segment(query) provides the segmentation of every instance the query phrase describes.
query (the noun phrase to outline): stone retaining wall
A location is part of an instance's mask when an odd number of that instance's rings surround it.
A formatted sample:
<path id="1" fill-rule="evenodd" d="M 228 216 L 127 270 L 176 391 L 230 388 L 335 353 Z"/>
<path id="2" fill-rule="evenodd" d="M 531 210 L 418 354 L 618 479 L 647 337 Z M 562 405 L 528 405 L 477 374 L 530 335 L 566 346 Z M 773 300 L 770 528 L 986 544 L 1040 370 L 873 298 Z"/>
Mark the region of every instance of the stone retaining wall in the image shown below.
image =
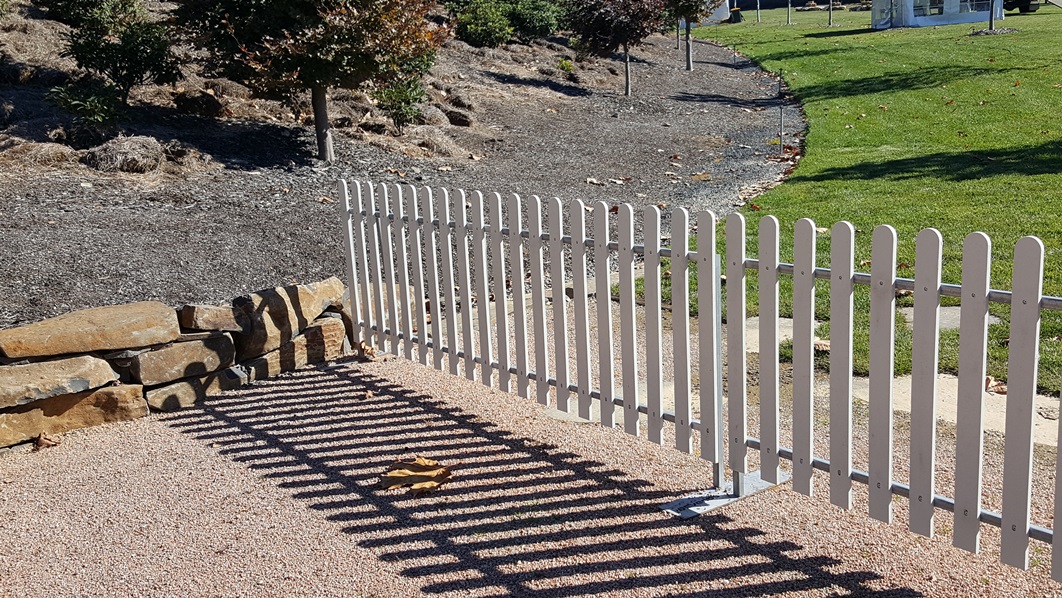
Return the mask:
<path id="1" fill-rule="evenodd" d="M 152 411 L 172 411 L 187 407 L 204 398 L 310 364 L 332 360 L 350 353 L 349 314 L 344 313 L 345 287 L 336 277 L 321 282 L 269 289 L 236 298 L 226 305 L 186 305 L 177 310 L 153 301 L 80 310 L 22 327 L 0 330 L 0 448 L 26 442 L 45 434 L 55 434 L 93 425 L 142 417 Z"/>

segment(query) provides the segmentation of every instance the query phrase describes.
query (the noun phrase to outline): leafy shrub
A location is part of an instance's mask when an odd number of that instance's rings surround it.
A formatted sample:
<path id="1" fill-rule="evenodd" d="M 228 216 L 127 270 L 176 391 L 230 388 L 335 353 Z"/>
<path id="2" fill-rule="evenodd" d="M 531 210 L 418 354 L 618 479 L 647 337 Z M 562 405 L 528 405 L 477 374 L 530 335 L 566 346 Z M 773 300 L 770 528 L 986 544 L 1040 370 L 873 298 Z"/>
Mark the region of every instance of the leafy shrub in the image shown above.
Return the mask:
<path id="1" fill-rule="evenodd" d="M 565 73 L 570 74 L 574 71 L 574 64 L 568 57 L 563 57 L 558 60 L 557 68 Z"/>
<path id="2" fill-rule="evenodd" d="M 513 29 L 506 15 L 506 6 L 489 0 L 472 0 L 457 17 L 456 36 L 460 39 L 474 46 L 481 47 L 496 47 L 508 41 L 513 36 Z"/>
<path id="3" fill-rule="evenodd" d="M 401 134 L 405 126 L 414 122 L 422 114 L 418 106 L 425 98 L 425 89 L 418 78 L 408 78 L 395 81 L 384 87 L 377 90 L 372 93 L 373 98 L 377 100 L 379 107 L 387 113 Z"/>
<path id="4" fill-rule="evenodd" d="M 507 16 L 518 38 L 526 42 L 531 39 L 548 37 L 557 31 L 559 25 L 558 21 L 561 11 L 555 3 L 549 0 L 516 0 L 510 4 Z"/>
<path id="5" fill-rule="evenodd" d="M 89 147 L 97 144 L 112 135 L 118 119 L 119 100 L 117 91 L 112 87 L 95 84 L 81 85 L 72 84 L 51 89 L 46 98 L 61 110 L 73 116 L 73 125 L 66 136 L 66 142 L 76 147 Z"/>
<path id="6" fill-rule="evenodd" d="M 81 27 L 87 25 L 101 25 L 109 30 L 113 30 L 130 21 L 144 19 L 145 12 L 139 0 L 38 0 L 38 4 L 47 9 L 50 18 L 66 23 L 74 27 Z"/>
<path id="7" fill-rule="evenodd" d="M 66 36 L 67 46 L 60 55 L 73 58 L 79 67 L 105 78 L 118 89 L 123 104 L 127 104 L 130 91 L 134 86 L 149 83 L 162 84 L 174 82 L 180 79 L 179 62 L 171 51 L 169 31 L 163 25 L 142 20 L 136 20 L 123 24 L 112 32 L 100 24 L 91 24 L 74 30 Z"/>
<path id="8" fill-rule="evenodd" d="M 51 89 L 46 98 L 61 110 L 88 124 L 102 128 L 111 126 L 116 123 L 118 114 L 118 95 L 115 89 L 106 86 L 92 85 L 88 86 L 78 85 L 67 85 Z"/>
<path id="9" fill-rule="evenodd" d="M 0 17 L 4 16 L 9 12 L 10 8 L 10 0 L 0 0 Z"/>

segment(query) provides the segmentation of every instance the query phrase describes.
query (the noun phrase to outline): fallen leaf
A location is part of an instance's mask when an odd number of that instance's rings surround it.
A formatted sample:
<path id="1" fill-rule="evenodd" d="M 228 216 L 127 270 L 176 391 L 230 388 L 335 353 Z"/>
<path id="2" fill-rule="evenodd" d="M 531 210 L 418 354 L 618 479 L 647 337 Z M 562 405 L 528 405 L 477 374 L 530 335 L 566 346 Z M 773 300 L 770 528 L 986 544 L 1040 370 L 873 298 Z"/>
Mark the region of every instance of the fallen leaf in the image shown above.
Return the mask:
<path id="1" fill-rule="evenodd" d="M 608 179 L 608 182 L 614 184 L 619 185 L 623 185 L 625 181 L 618 179 Z"/>
<path id="2" fill-rule="evenodd" d="M 619 205 L 614 205 L 609 207 L 609 213 L 618 213 L 619 209 Z"/>
<path id="3" fill-rule="evenodd" d="M 759 211 L 762 210 L 762 206 L 758 205 L 759 204 L 752 203 L 751 205 L 750 203 L 750 208 L 755 211 Z"/>
<path id="4" fill-rule="evenodd" d="M 468 158 L 474 161 L 479 161 L 483 159 L 483 156 L 478 156 L 474 154 L 470 153 Z"/>
<path id="5" fill-rule="evenodd" d="M 600 186 L 604 186 L 607 184 L 600 181 L 599 181 L 595 178 L 588 177 L 587 179 L 586 177 L 586 183 L 592 185 Z"/>
<path id="6" fill-rule="evenodd" d="M 852 129 L 854 128 L 853 125 L 849 124 L 844 126 L 846 127 L 844 128 L 848 129 Z"/>
<path id="7" fill-rule="evenodd" d="M 907 269 L 912 268 L 910 264 L 906 262 L 901 262 L 897 265 L 898 269 Z"/>
<path id="8" fill-rule="evenodd" d="M 815 351 L 820 352 L 830 352 L 830 340 L 826 339 L 826 340 L 815 337 L 813 343 L 813 347 Z"/>
<path id="9" fill-rule="evenodd" d="M 1007 385 L 1003 382 L 991 376 L 986 376 L 985 381 L 985 390 L 990 393 L 995 394 L 1007 394 Z"/>
<path id="10" fill-rule="evenodd" d="M 884 105 L 879 105 L 878 108 L 883 111 L 887 111 L 888 109 L 888 107 Z"/>
<path id="11" fill-rule="evenodd" d="M 389 471 L 382 475 L 378 486 L 390 490 L 409 486 L 414 497 L 419 496 L 434 490 L 451 479 L 452 473 L 449 468 L 441 466 L 437 461 L 418 456 L 412 461 L 397 461 L 389 466 Z"/>
<path id="12" fill-rule="evenodd" d="M 376 361 L 376 352 L 375 348 L 362 341 L 354 351 L 355 357 L 363 361 Z"/>
<path id="13" fill-rule="evenodd" d="M 441 166 L 436 170 L 445 172 L 452 171 L 454 167 L 449 166 Z"/>
<path id="14" fill-rule="evenodd" d="M 895 296 L 899 297 L 904 296 L 908 296 L 913 295 L 913 291 L 904 289 L 899 289 L 895 291 Z"/>
<path id="15" fill-rule="evenodd" d="M 701 172 L 699 173 L 693 174 L 690 178 L 695 181 L 699 181 L 704 182 L 710 181 L 714 178 L 710 172 Z"/>
<path id="16" fill-rule="evenodd" d="M 662 272 L 662 278 L 668 279 L 671 278 L 672 274 L 671 270 L 666 270 Z"/>
<path id="17" fill-rule="evenodd" d="M 326 196 L 322 196 L 318 198 L 318 202 L 328 204 L 335 203 L 336 200 L 330 197 Z"/>
<path id="18" fill-rule="evenodd" d="M 677 176 L 679 175 L 675 172 L 671 171 L 665 171 L 664 174 L 666 176 Z"/>
<path id="19" fill-rule="evenodd" d="M 682 159 L 681 155 L 677 154 L 672 154 L 670 157 L 671 160 L 680 160 Z"/>
<path id="20" fill-rule="evenodd" d="M 870 266 L 871 264 L 871 260 L 862 260 L 859 265 L 862 266 Z"/>
<path id="21" fill-rule="evenodd" d="M 830 230 L 824 227 L 816 227 L 816 232 L 822 234 L 827 234 Z"/>
<path id="22" fill-rule="evenodd" d="M 1021 85 L 1020 80 L 1016 80 L 1014 84 L 1015 87 L 1017 87 Z"/>
<path id="23" fill-rule="evenodd" d="M 63 442 L 58 435 L 49 435 L 42 433 L 34 440 L 34 451 L 38 451 L 47 448 L 58 446 Z"/>

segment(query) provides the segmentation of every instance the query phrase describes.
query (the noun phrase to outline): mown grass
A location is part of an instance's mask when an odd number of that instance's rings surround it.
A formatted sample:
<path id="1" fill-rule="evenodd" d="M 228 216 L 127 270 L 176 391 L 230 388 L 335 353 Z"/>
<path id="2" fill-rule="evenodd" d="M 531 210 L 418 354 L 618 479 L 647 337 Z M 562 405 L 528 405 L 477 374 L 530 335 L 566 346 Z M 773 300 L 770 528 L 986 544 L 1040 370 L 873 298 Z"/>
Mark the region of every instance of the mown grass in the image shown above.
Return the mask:
<path id="1" fill-rule="evenodd" d="M 750 254 L 756 254 L 756 223 L 769 213 L 780 220 L 783 232 L 782 261 L 792 260 L 791 232 L 794 221 L 807 216 L 826 229 L 842 219 L 852 222 L 857 230 L 857 264 L 870 259 L 870 232 L 881 223 L 896 227 L 899 238 L 898 263 L 911 265 L 898 271 L 900 277 L 914 277 L 916 233 L 927 226 L 939 229 L 944 237 L 944 282 L 960 283 L 962 241 L 969 232 L 984 231 L 993 241 L 992 288 L 1011 288 L 1013 244 L 1024 235 L 1037 235 L 1046 245 L 1045 294 L 1062 295 L 1062 217 L 1062 55 L 1057 32 L 1062 30 L 1062 10 L 1049 5 L 1030 15 L 1009 14 L 1000 26 L 1018 28 L 1018 33 L 971 37 L 972 30 L 986 28 L 986 24 L 878 31 L 869 28 L 870 13 L 835 12 L 835 28 L 826 28 L 826 13 L 794 13 L 794 26 L 785 26 L 785 10 L 763 11 L 763 21 L 697 29 L 696 35 L 733 48 L 786 80 L 790 93 L 802 104 L 808 121 L 803 158 L 788 181 L 755 200 L 759 210 L 748 208 Z M 1057 394 L 1062 370 L 1062 314 L 1046 312 L 1042 328 L 1040 388 Z M 994 304 L 991 311 L 1003 321 L 990 329 L 989 368 L 991 375 L 1005 379 L 1010 309 Z M 856 372 L 867 372 L 869 296 L 861 286 L 856 295 Z M 910 333 L 897 317 L 897 374 L 910 371 Z M 957 372 L 957 331 L 942 333 L 941 371 Z M 828 287 L 820 286 L 816 317 L 828 320 Z M 828 234 L 819 237 L 820 265 L 828 265 L 830 241 Z M 789 279 L 783 279 L 783 313 L 791 313 Z M 755 276 L 751 273 L 750 314 L 756 314 Z M 827 323 L 818 332 L 827 337 Z"/>

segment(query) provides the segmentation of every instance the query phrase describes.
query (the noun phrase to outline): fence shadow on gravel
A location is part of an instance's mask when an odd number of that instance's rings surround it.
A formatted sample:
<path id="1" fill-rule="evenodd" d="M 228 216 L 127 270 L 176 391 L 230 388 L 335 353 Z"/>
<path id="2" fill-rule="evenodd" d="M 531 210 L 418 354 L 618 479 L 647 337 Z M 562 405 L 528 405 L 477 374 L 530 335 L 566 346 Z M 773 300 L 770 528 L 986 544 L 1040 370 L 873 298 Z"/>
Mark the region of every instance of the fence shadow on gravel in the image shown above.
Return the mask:
<path id="1" fill-rule="evenodd" d="M 657 506 L 675 495 L 655 489 L 650 481 L 631 478 L 609 466 L 512 433 L 501 426 L 351 366 L 311 369 L 262 383 L 242 392 L 210 399 L 200 407 L 169 416 L 168 424 L 204 443 L 220 446 L 219 452 L 261 474 L 331 520 L 384 561 L 398 562 L 403 574 L 421 583 L 424 593 L 441 594 L 468 591 L 489 595 L 588 596 L 617 591 L 664 590 L 670 596 L 752 596 L 822 588 L 838 592 L 879 596 L 918 596 L 919 592 L 904 588 L 876 592 L 866 584 L 880 576 L 867 571 L 831 571 L 839 562 L 829 557 L 798 555 L 802 547 L 793 541 L 760 543 L 756 527 L 739 527 L 719 513 L 686 521 L 663 517 Z M 415 499 L 403 492 L 379 490 L 374 484 L 390 462 L 417 454 L 455 465 L 455 480 L 436 495 Z"/>

